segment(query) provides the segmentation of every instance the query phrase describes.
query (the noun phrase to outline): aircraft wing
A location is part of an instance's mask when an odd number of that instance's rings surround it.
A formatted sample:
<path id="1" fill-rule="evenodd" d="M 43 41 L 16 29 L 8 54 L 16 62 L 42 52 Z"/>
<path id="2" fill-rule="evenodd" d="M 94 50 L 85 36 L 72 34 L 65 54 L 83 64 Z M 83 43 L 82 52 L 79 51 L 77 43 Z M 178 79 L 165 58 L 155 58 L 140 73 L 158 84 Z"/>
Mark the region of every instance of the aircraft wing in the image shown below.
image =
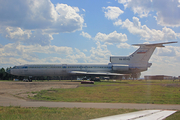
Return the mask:
<path id="1" fill-rule="evenodd" d="M 142 111 L 141 111 L 129 113 L 117 115 L 105 117 L 94 119 L 91 120 L 162 120 L 171 115 L 175 113 L 177 111 L 165 110 L 144 110 Z"/>
<path id="2" fill-rule="evenodd" d="M 70 74 L 79 75 L 98 75 L 111 76 L 116 76 L 129 75 L 127 74 L 122 74 L 116 73 L 102 72 L 92 72 L 78 71 L 71 71 Z"/>

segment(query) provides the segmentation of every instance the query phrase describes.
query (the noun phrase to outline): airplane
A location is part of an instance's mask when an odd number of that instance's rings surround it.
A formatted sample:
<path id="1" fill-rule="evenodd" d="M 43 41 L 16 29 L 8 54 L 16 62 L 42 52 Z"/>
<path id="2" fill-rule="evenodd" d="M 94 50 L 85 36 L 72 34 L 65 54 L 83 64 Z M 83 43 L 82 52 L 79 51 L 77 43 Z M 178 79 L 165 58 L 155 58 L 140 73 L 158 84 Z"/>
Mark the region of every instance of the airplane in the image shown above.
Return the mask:
<path id="1" fill-rule="evenodd" d="M 139 47 L 135 52 L 128 56 L 110 56 L 110 63 L 104 64 L 101 63 L 97 64 L 92 63 L 86 64 L 88 63 L 68 64 L 31 64 L 19 65 L 15 66 L 7 71 L 7 73 L 14 75 L 21 76 L 68 76 L 72 75 L 79 76 L 77 75 L 92 76 L 121 76 L 126 74 L 130 74 L 133 76 L 140 76 L 140 73 L 147 70 L 147 69 L 153 64 L 148 62 L 156 47 L 166 47 L 162 44 L 167 44 L 176 43 L 178 42 L 163 42 L 165 43 L 145 44 L 132 44 L 135 46 L 139 46 Z"/>

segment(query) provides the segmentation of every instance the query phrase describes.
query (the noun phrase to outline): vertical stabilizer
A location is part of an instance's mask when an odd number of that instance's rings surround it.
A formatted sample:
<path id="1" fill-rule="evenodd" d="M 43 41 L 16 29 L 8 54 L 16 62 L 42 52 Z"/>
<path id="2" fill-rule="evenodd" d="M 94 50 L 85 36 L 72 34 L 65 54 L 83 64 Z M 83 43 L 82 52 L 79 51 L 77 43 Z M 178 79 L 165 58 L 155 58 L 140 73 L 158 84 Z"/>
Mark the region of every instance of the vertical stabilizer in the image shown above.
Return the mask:
<path id="1" fill-rule="evenodd" d="M 150 64 L 148 62 L 156 47 L 164 47 L 163 44 L 178 43 L 176 42 L 167 42 L 163 43 L 149 44 L 132 44 L 135 46 L 140 46 L 139 49 L 137 49 L 134 53 L 129 56 L 130 58 L 130 63 L 131 67 L 150 67 Z"/>

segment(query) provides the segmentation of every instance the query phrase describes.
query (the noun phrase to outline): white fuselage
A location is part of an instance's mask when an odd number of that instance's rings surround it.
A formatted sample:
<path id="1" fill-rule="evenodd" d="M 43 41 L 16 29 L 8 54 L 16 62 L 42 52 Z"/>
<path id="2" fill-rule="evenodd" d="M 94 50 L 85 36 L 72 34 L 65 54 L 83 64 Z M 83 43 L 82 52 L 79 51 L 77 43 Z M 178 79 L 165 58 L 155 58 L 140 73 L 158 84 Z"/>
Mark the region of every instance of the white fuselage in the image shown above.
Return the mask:
<path id="1" fill-rule="evenodd" d="M 44 75 L 51 76 L 65 76 L 69 74 L 70 74 L 71 71 L 80 71 L 93 72 L 97 71 L 104 72 L 110 72 L 112 69 L 111 65 L 105 64 L 49 64 L 45 65 L 28 65 L 16 66 L 12 69 L 10 70 L 11 74 L 21 76 L 46 76 Z"/>
<path id="2" fill-rule="evenodd" d="M 108 63 L 110 64 L 42 64 L 22 65 L 16 66 L 11 69 L 10 69 L 9 73 L 14 75 L 21 76 L 62 76 L 73 75 L 72 71 L 84 72 L 88 72 L 105 73 L 113 73 L 128 74 L 132 72 L 133 72 L 133 68 L 132 70 L 128 65 L 114 64 Z M 145 71 L 147 69 L 145 68 L 144 68 Z M 143 68 L 142 70 L 143 72 Z"/>

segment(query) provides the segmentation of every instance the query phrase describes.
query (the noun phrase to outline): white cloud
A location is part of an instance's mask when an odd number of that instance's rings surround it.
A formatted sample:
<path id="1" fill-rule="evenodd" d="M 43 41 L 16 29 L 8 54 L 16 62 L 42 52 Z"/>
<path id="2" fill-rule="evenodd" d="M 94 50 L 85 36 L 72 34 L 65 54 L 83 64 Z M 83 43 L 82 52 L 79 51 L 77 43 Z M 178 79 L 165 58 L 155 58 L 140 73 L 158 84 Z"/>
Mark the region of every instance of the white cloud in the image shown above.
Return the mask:
<path id="1" fill-rule="evenodd" d="M 140 0 L 133 0 L 135 1 L 131 0 L 126 1 L 125 3 L 123 3 L 125 6 L 125 8 L 130 7 L 128 8 L 132 8 L 133 12 L 136 14 L 137 14 L 142 18 L 143 17 L 147 17 L 151 9 L 151 1 L 149 0 L 142 0 L 144 1 Z"/>
<path id="2" fill-rule="evenodd" d="M 81 9 L 85 12 L 87 11 L 85 9 Z"/>
<path id="3" fill-rule="evenodd" d="M 30 38 L 24 40 L 25 45 L 26 44 L 33 45 L 38 44 L 43 46 L 47 46 L 50 45 L 51 41 L 52 40 L 53 40 L 52 34 L 49 34 L 45 33 L 41 30 L 37 30 L 33 32 L 32 33 L 30 37 Z"/>
<path id="4" fill-rule="evenodd" d="M 50 45 L 50 46 L 33 45 L 28 45 L 30 46 L 19 44 L 21 43 L 10 43 L 0 48 L 0 57 L 6 57 L 23 58 L 35 58 L 37 57 L 38 59 L 37 53 L 50 54 L 60 54 L 60 55 L 64 54 L 64 55 L 68 54 L 72 54 L 73 51 L 72 48 L 68 47 L 59 47 Z M 32 60 L 33 62 L 33 59 Z"/>
<path id="5" fill-rule="evenodd" d="M 52 22 L 54 22 L 52 26 L 50 26 L 50 30 L 51 28 L 53 32 L 73 32 L 77 30 L 82 30 L 82 28 L 84 24 L 84 20 L 82 16 L 77 13 L 78 11 L 79 13 L 79 9 L 76 7 L 72 8 L 74 7 L 69 6 L 66 4 L 57 4 L 55 8 L 55 9 L 57 13 L 55 17 L 56 19 L 56 20 Z"/>
<path id="6" fill-rule="evenodd" d="M 7 0 L 5 1 L 1 1 L 0 4 L 0 14 L 1 16 L 0 21 L 0 25 L 2 26 L 6 26 L 19 27 L 23 29 L 47 29 L 52 30 L 52 29 L 56 32 L 71 32 L 76 30 L 80 30 L 82 29 L 84 20 L 82 16 L 77 13 L 78 11 L 79 13 L 79 8 L 77 7 L 73 7 L 69 6 L 66 4 L 58 4 L 55 6 L 52 4 L 50 0 L 35 0 L 37 1 L 31 0 L 26 0 L 24 1 L 20 0 L 16 0 L 16 2 L 12 2 L 11 0 Z"/>
<path id="7" fill-rule="evenodd" d="M 76 47 L 72 55 L 68 55 L 67 58 L 74 60 L 75 60 L 76 63 L 87 63 L 88 58 L 85 53 L 82 52 L 78 49 Z"/>
<path id="8" fill-rule="evenodd" d="M 152 64 L 153 62 L 152 66 L 147 70 L 149 71 L 143 72 L 142 71 L 142 75 L 164 75 L 175 76 L 179 76 L 179 67 L 177 66 L 180 66 L 180 63 L 179 62 L 175 62 L 171 61 L 173 60 L 173 58 L 163 57 L 161 59 L 164 59 L 160 61 L 157 61 L 151 60 Z M 157 56 L 158 59 L 160 59 L 161 58 L 159 57 Z"/>
<path id="9" fill-rule="evenodd" d="M 162 41 L 173 40 L 179 38 L 180 38 L 180 34 L 179 33 L 175 33 L 172 29 L 166 27 L 162 28 L 162 32 L 161 30 L 150 29 L 145 25 L 141 25 L 141 23 L 137 17 L 133 17 L 133 22 L 129 21 L 129 19 L 127 19 L 122 23 L 122 27 L 128 29 L 129 32 L 136 35 L 140 35 L 141 37 L 141 39 L 148 41 L 160 41 L 164 40 Z"/>
<path id="10" fill-rule="evenodd" d="M 73 49 L 70 47 L 58 47 L 53 45 L 47 46 L 42 46 L 37 44 L 35 45 L 23 45 L 20 43 L 10 43 L 6 45 L 5 45 L 0 48 L 0 61 L 1 67 L 8 67 L 21 64 L 34 64 L 51 63 L 74 63 L 78 61 L 75 59 L 70 59 L 69 60 L 68 55 L 73 55 Z M 50 57 L 46 57 L 47 54 Z M 54 55 L 56 56 L 58 57 L 54 57 Z"/>
<path id="11" fill-rule="evenodd" d="M 52 39 L 53 39 L 52 35 L 56 33 L 67 32 L 73 32 L 78 30 L 82 30 L 82 28 L 85 24 L 82 15 L 78 14 L 80 8 L 76 7 L 72 7 L 66 4 L 59 4 L 59 3 L 54 6 L 54 4 L 52 4 L 50 0 L 16 0 L 16 2 L 12 2 L 12 0 L 7 0 L 5 1 L 0 1 L 0 34 L 9 39 L 12 41 L 20 41 L 25 43 L 23 44 L 32 44 L 49 45 Z"/>
<path id="12" fill-rule="evenodd" d="M 50 54 L 54 53 L 59 54 L 64 54 L 64 55 L 68 54 L 72 54 L 73 51 L 71 47 L 62 47 L 64 46 L 59 47 L 54 45 L 46 46 L 36 45 L 32 45 L 30 46 L 23 46 L 26 51 L 29 51 L 33 53 L 39 53 Z"/>
<path id="13" fill-rule="evenodd" d="M 161 56 L 173 57 L 177 56 L 175 57 L 180 57 L 180 47 L 172 46 L 167 46 L 164 48 L 163 48 L 159 49 L 161 48 L 157 49 L 156 54 L 156 55 Z"/>
<path id="14" fill-rule="evenodd" d="M 125 9 L 127 8 L 131 8 L 134 13 L 134 14 L 138 14 L 142 19 L 142 17 L 146 17 L 151 14 L 149 13 L 151 12 L 156 12 L 157 17 L 157 23 L 163 26 L 180 26 L 180 18 L 179 14 L 180 10 L 180 4 L 179 0 L 118 0 L 118 2 L 124 5 Z"/>
<path id="15" fill-rule="evenodd" d="M 97 44 L 97 48 L 92 47 L 90 51 L 91 52 L 90 59 L 88 61 L 91 63 L 105 63 L 109 62 L 109 57 L 111 56 L 111 52 L 107 49 L 107 45 L 103 44 L 105 45 L 101 45 L 101 43 L 97 41 L 96 46 Z"/>
<path id="16" fill-rule="evenodd" d="M 83 32 L 79 34 L 82 35 L 84 37 L 91 39 L 91 34 L 90 36 L 87 32 L 81 31 Z"/>
<path id="17" fill-rule="evenodd" d="M 16 2 L 12 2 L 11 0 L 7 0 L 5 1 L 1 1 L 0 4 L 0 9 L 1 7 L 0 13 L 1 17 L 0 19 L 1 23 L 0 24 L 2 25 L 16 27 L 20 27 L 24 29 L 32 29 L 45 28 L 51 24 L 51 21 L 53 21 L 52 12 L 53 14 L 53 4 L 49 1 L 51 0 L 35 0 L 37 1 L 29 0 L 21 1 L 23 0 L 16 0 Z"/>
<path id="18" fill-rule="evenodd" d="M 5 34 L 6 36 L 4 37 L 14 40 L 19 40 L 20 41 L 30 38 L 31 33 L 32 32 L 28 30 L 24 31 L 20 28 L 19 27 L 15 28 L 11 27 L 7 27 L 5 30 Z"/>
<path id="19" fill-rule="evenodd" d="M 115 31 L 109 34 L 104 34 L 99 32 L 99 34 L 98 32 L 94 39 L 97 40 L 104 42 L 113 43 L 118 43 L 127 41 L 127 37 L 126 34 L 118 33 L 116 32 L 118 31 Z"/>
<path id="20" fill-rule="evenodd" d="M 125 8 L 126 8 L 129 2 L 131 2 L 131 0 L 118 0 L 118 3 L 124 4 Z"/>
<path id="21" fill-rule="evenodd" d="M 179 57 L 180 59 L 180 47 L 178 46 L 167 46 L 163 48 L 157 48 L 157 49 L 152 56 L 150 60 L 150 63 L 153 63 L 149 70 L 145 72 L 141 73 L 144 75 L 170 75 L 179 76 L 179 71 L 180 61 Z"/>
<path id="22" fill-rule="evenodd" d="M 108 63 L 109 61 L 109 57 L 111 56 L 111 52 L 108 50 L 107 45 L 103 44 L 101 44 L 98 40 L 96 43 L 97 47 L 92 47 L 90 51 L 90 55 L 88 56 L 83 52 L 76 48 L 74 49 L 73 54 L 70 55 L 70 54 L 66 57 L 69 58 L 70 60 L 74 60 L 74 63 Z M 85 52 L 87 52 L 86 50 Z"/>
<path id="23" fill-rule="evenodd" d="M 113 24 L 116 26 L 122 25 L 122 20 L 120 19 L 115 22 Z"/>
<path id="24" fill-rule="evenodd" d="M 82 50 L 85 52 L 88 52 L 87 49 Z"/>
<path id="25" fill-rule="evenodd" d="M 103 44 L 101 44 L 98 40 L 96 43 L 97 47 L 92 47 L 90 51 L 90 55 L 88 56 L 83 52 L 76 48 L 74 49 L 73 54 L 70 54 L 66 57 L 69 58 L 71 61 L 72 59 L 74 63 L 108 63 L 109 61 L 109 57 L 111 56 L 111 52 L 108 50 L 107 45 Z M 87 52 L 87 50 L 84 51 Z"/>
<path id="26" fill-rule="evenodd" d="M 16 27 L 5 27 L 7 28 L 3 31 L 2 35 L 3 33 L 3 36 L 10 40 L 14 42 L 22 42 L 29 45 L 38 44 L 45 46 L 46 45 L 50 45 L 51 40 L 53 40 L 53 38 L 51 34 L 44 33 L 42 30 L 37 30 L 33 31 L 29 30 L 22 30 L 22 29 L 18 27 L 14 28 Z"/>
<path id="27" fill-rule="evenodd" d="M 123 11 L 118 7 L 109 6 L 107 7 L 103 7 L 104 13 L 105 13 L 105 17 L 112 20 L 117 19 L 120 15 L 124 13 L 124 11 Z"/>
<path id="28" fill-rule="evenodd" d="M 132 46 L 127 43 L 120 43 L 119 45 L 115 45 L 119 48 L 126 48 L 128 49 Z"/>
<path id="29" fill-rule="evenodd" d="M 113 45 L 113 43 L 106 42 L 103 44 L 108 45 Z"/>

